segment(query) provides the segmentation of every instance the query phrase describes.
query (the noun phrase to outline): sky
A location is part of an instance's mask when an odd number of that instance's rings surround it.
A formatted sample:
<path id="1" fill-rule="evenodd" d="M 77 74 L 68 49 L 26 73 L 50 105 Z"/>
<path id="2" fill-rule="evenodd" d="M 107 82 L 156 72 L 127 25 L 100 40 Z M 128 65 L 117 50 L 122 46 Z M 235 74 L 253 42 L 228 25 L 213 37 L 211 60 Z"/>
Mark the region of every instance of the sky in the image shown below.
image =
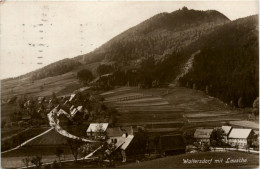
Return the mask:
<path id="1" fill-rule="evenodd" d="M 65 1 L 19 1 L 8 1 L 0 2 L 0 56 L 1 68 L 0 77 L 1 79 L 18 76 L 27 73 L 45 66 L 56 61 L 66 58 L 72 58 L 82 54 L 89 53 L 103 44 L 115 36 L 151 17 L 159 13 L 166 12 L 172 12 L 186 5 L 189 9 L 202 10 L 208 10 L 212 9 L 217 10 L 225 15 L 232 20 L 251 15 L 258 14 L 258 1 L 171 1 L 143 1 L 141 2 L 133 1 Z"/>

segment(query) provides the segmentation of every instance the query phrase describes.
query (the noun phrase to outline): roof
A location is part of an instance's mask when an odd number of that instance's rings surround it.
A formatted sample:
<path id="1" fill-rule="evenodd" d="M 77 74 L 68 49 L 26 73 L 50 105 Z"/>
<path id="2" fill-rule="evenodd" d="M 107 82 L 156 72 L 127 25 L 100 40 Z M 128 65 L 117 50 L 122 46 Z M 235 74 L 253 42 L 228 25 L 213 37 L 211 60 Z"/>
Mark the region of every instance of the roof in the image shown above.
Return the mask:
<path id="1" fill-rule="evenodd" d="M 237 128 L 233 128 L 230 133 L 228 138 L 237 138 L 244 139 L 248 138 L 248 137 L 250 134 L 252 130 L 253 129 L 245 129 Z"/>
<path id="2" fill-rule="evenodd" d="M 133 139 L 135 137 L 133 135 L 129 135 L 125 138 L 125 142 L 121 147 L 121 149 L 126 150 L 126 149 L 129 145 Z"/>
<path id="3" fill-rule="evenodd" d="M 74 91 L 73 93 L 82 92 L 91 88 L 92 87 L 87 86 L 85 87 L 83 87 L 79 89 Z"/>
<path id="4" fill-rule="evenodd" d="M 211 132 L 212 134 L 213 129 L 196 129 L 195 133 L 194 134 L 194 138 L 210 138 Z"/>
<path id="5" fill-rule="evenodd" d="M 69 100 L 70 101 L 74 100 L 72 99 L 77 95 L 75 94 L 71 94 L 71 96 Z"/>
<path id="6" fill-rule="evenodd" d="M 102 132 L 100 130 L 104 131 L 105 132 L 108 126 L 108 123 L 91 123 L 88 128 L 87 131 L 88 132 Z"/>
<path id="7" fill-rule="evenodd" d="M 83 106 L 78 106 L 77 109 L 79 112 L 82 112 L 83 108 Z"/>
<path id="8" fill-rule="evenodd" d="M 176 150 L 185 149 L 185 146 L 183 138 L 180 134 L 177 134 L 173 135 L 167 135 L 161 136 L 159 141 L 160 145 L 160 148 L 164 150 Z"/>
<path id="9" fill-rule="evenodd" d="M 121 127 L 107 128 L 106 133 L 108 137 L 119 137 L 126 133 L 129 135 L 133 135 L 133 129 L 130 125 L 130 127 Z"/>
<path id="10" fill-rule="evenodd" d="M 71 114 L 70 112 L 71 116 L 74 116 L 77 112 L 78 111 L 75 107 L 71 112 Z"/>
<path id="11" fill-rule="evenodd" d="M 230 132 L 232 128 L 231 126 L 222 126 L 221 128 L 223 129 L 226 135 L 228 135 Z"/>
<path id="12" fill-rule="evenodd" d="M 73 104 L 70 108 L 70 111 L 72 111 L 75 107 Z"/>

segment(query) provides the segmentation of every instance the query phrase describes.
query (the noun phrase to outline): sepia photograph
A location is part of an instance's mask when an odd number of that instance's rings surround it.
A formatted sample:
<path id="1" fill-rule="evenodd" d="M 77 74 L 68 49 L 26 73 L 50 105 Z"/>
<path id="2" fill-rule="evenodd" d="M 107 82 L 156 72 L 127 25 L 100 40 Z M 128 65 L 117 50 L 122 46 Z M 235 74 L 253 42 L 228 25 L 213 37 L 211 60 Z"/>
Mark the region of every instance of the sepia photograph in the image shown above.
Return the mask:
<path id="1" fill-rule="evenodd" d="M 52 0 L 0 0 L 0 67 L 1 125 L 1 168 L 40 169 L 113 168 L 259 168 L 259 0 L 222 1 L 212 0 L 188 0 L 146 1 L 80 0 L 66 0 L 62 1 Z"/>

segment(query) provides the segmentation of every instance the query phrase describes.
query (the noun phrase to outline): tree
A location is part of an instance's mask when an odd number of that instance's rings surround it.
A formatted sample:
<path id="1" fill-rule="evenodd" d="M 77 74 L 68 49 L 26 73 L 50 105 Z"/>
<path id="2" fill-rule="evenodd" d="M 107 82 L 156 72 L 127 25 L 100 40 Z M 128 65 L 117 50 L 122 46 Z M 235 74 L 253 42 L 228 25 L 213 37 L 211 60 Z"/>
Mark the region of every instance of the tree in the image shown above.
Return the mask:
<path id="1" fill-rule="evenodd" d="M 205 90 L 206 94 L 209 94 L 209 87 L 207 86 L 206 85 Z"/>
<path id="2" fill-rule="evenodd" d="M 30 162 L 30 158 L 28 157 L 24 158 L 23 157 L 22 161 L 26 167 L 27 169 L 28 167 Z"/>
<path id="3" fill-rule="evenodd" d="M 77 163 L 77 159 L 79 152 L 80 149 L 79 149 L 81 145 L 82 142 L 78 139 L 73 139 L 67 138 L 67 143 L 69 146 L 75 160 Z"/>
<path id="4" fill-rule="evenodd" d="M 255 117 L 259 115 L 259 97 L 258 97 L 254 100 L 253 105 L 253 112 L 252 112 L 255 116 Z"/>
<path id="5" fill-rule="evenodd" d="M 193 141 L 195 141 L 194 136 L 195 129 L 191 129 L 193 130 L 186 130 L 183 135 L 184 141 L 186 145 L 192 144 L 191 145 L 195 142 Z"/>
<path id="6" fill-rule="evenodd" d="M 204 152 L 211 150 L 210 149 L 209 144 L 207 142 L 205 143 L 201 146 L 201 151 Z"/>
<path id="7" fill-rule="evenodd" d="M 109 65 L 101 64 L 103 65 L 99 65 L 97 69 L 97 72 L 100 76 L 105 74 L 112 73 L 114 70 L 113 66 Z"/>
<path id="8" fill-rule="evenodd" d="M 210 141 L 213 146 L 219 146 L 223 145 L 224 134 L 225 134 L 224 130 L 221 128 L 215 128 L 212 132 L 210 136 Z M 213 145 L 214 144 L 216 145 Z"/>
<path id="9" fill-rule="evenodd" d="M 59 147 L 57 147 L 55 151 L 55 154 L 58 158 L 60 163 L 60 158 L 63 153 L 64 153 L 63 149 L 62 149 Z"/>
<path id="10" fill-rule="evenodd" d="M 181 9 L 183 10 L 187 10 L 189 9 L 185 6 Z"/>
<path id="11" fill-rule="evenodd" d="M 37 157 L 33 157 L 31 160 L 31 164 L 32 162 L 36 167 L 37 169 L 41 169 L 40 168 L 42 164 L 41 159 L 42 161 L 42 157 L 40 156 L 35 156 Z"/>
<path id="12" fill-rule="evenodd" d="M 243 104 L 244 101 L 242 97 L 240 97 L 238 101 L 238 107 L 240 108 L 244 108 L 244 102 Z"/>
<path id="13" fill-rule="evenodd" d="M 7 122 L 6 120 L 2 120 L 1 124 L 1 128 L 4 128 Z"/>
<path id="14" fill-rule="evenodd" d="M 86 69 L 84 69 L 80 70 L 77 74 L 77 77 L 81 82 L 86 83 L 93 79 L 93 75 L 92 75 L 91 71 L 90 71 Z"/>

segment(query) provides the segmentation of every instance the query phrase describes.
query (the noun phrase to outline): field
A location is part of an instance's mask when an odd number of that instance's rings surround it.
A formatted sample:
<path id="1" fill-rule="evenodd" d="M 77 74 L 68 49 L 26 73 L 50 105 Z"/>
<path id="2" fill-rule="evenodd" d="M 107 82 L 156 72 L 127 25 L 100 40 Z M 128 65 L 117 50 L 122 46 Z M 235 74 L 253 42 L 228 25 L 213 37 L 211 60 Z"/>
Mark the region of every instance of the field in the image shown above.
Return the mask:
<path id="1" fill-rule="evenodd" d="M 228 167 L 235 168 L 233 167 L 254 168 L 258 168 L 259 164 L 259 157 L 258 155 L 239 152 L 206 152 L 204 153 L 186 154 L 169 157 L 157 159 L 155 160 L 147 161 L 139 163 L 139 164 L 135 163 L 119 166 L 119 168 L 215 168 Z M 205 159 L 208 160 L 212 159 L 212 163 L 210 164 L 185 164 L 183 159 L 197 160 L 201 160 Z M 246 159 L 246 162 L 236 163 L 226 163 L 226 162 L 228 158 L 233 159 L 242 159 L 240 158 Z M 220 160 L 223 159 L 223 162 L 218 163 L 214 160 Z"/>
<path id="2" fill-rule="evenodd" d="M 180 87 L 168 88 L 141 89 L 134 87 L 124 87 L 109 91 L 101 94 L 99 94 L 105 98 L 104 104 L 105 103 L 109 106 L 114 107 L 118 110 L 119 114 L 117 125 L 121 126 L 130 125 L 150 125 L 153 129 L 158 127 L 165 131 L 170 131 L 171 125 L 165 128 L 151 125 L 155 123 L 157 124 L 164 123 L 164 124 L 177 123 L 180 125 L 173 128 L 181 127 L 185 121 L 188 124 L 203 124 L 215 122 L 220 123 L 226 123 L 230 121 L 236 121 L 245 119 L 245 116 L 241 112 L 231 108 L 226 104 L 215 98 L 211 97 L 200 91 Z"/>
<path id="3" fill-rule="evenodd" d="M 182 133 L 187 129 L 202 127 L 208 127 L 213 128 L 218 126 L 231 124 L 229 122 L 245 120 L 246 116 L 239 111 L 230 107 L 216 98 L 211 97 L 202 92 L 182 87 L 164 88 L 140 89 L 136 87 L 123 87 L 100 94 L 104 99 L 104 103 L 108 106 L 115 107 L 118 111 L 118 118 L 116 126 L 144 126 L 148 134 L 148 140 L 152 143 L 155 138 L 161 135 L 166 134 Z"/>
<path id="4" fill-rule="evenodd" d="M 208 96 L 204 93 L 199 91 L 180 87 L 168 88 L 139 89 L 136 87 L 124 87 L 99 94 L 104 98 L 104 103 L 108 106 L 116 108 L 118 111 L 118 119 L 115 126 L 145 126 L 150 141 L 156 137 L 163 134 L 180 133 L 189 128 L 204 127 L 214 127 L 238 121 L 244 121 L 243 124 L 250 124 L 245 120 L 245 116 L 241 112 L 231 108 L 219 100 Z M 53 130 L 34 140 L 25 145 L 25 146 L 13 151 L 3 154 L 2 155 L 2 167 L 23 166 L 21 159 L 27 156 L 33 156 L 41 154 L 44 162 L 53 162 L 55 159 L 54 151 L 56 146 L 60 146 L 64 148 L 65 152 L 65 159 L 72 159 L 69 148 L 66 145 L 66 139 Z M 56 90 L 57 85 L 63 87 L 59 87 L 58 93 L 62 95 L 69 94 L 81 85 L 74 79 L 74 83 L 70 82 L 74 77 L 67 75 L 58 80 L 50 79 L 54 81 L 44 85 L 54 85 L 45 94 L 51 94 L 53 88 Z M 12 105 L 4 104 L 1 110 L 7 110 L 2 113 L 2 117 L 6 117 L 14 110 Z M 9 134 L 20 132 L 22 131 L 18 129 L 14 129 L 9 131 L 5 131 L 1 134 L 7 138 Z M 39 96 L 45 92 L 30 93 L 35 96 Z M 33 87 L 38 88 L 39 86 L 32 85 L 31 88 Z M 25 90 L 31 90 L 29 87 Z M 14 90 L 17 92 L 20 90 L 16 89 Z M 171 165 L 166 162 L 165 165 Z M 83 127 L 84 131 L 87 127 Z M 161 161 L 165 159 L 157 159 Z"/>
<path id="5" fill-rule="evenodd" d="M 14 112 L 18 110 L 18 106 L 17 108 L 16 104 L 2 104 L 1 107 L 1 120 L 3 120 L 10 121 L 10 117 Z"/>
<path id="6" fill-rule="evenodd" d="M 1 150 L 4 151 L 13 148 L 30 139 L 40 134 L 50 128 L 46 128 L 42 127 L 40 128 L 28 128 L 24 130 L 13 130 L 7 131 L 9 130 L 4 130 L 3 137 L 2 135 L 1 142 Z M 9 133 L 9 135 L 6 134 Z"/>
<path id="7" fill-rule="evenodd" d="M 27 79 L 17 79 L 5 81 L 1 84 L 1 93 L 2 99 L 7 99 L 12 97 L 13 96 L 18 95 L 16 96 L 23 95 L 36 97 L 41 96 L 48 96 L 52 94 L 52 92 L 58 93 L 58 92 L 62 91 L 66 88 L 71 88 L 71 86 L 77 86 L 80 84 L 79 83 L 76 76 L 76 72 L 70 72 L 59 76 L 49 77 L 47 78 L 34 81 Z M 65 93 L 68 94 L 70 93 Z"/>
<path id="8" fill-rule="evenodd" d="M 15 167 L 21 167 L 25 165 L 22 163 L 22 159 L 26 157 L 31 157 L 39 155 L 43 157 L 43 162 L 52 162 L 56 159 L 57 161 L 57 157 L 55 156 L 55 152 L 57 147 L 61 147 L 63 149 L 64 153 L 64 154 L 61 159 L 73 159 L 70 149 L 67 144 L 66 138 L 58 133 L 53 129 L 54 130 L 51 130 L 47 133 L 31 141 L 24 145 L 24 146 L 12 151 L 2 154 L 1 155 L 1 159 L 2 167 L 6 168 Z"/>
<path id="9" fill-rule="evenodd" d="M 58 159 L 55 154 L 55 148 L 57 147 L 45 146 L 47 147 L 41 146 L 43 147 L 31 147 L 30 149 L 26 148 L 22 148 L 18 150 L 13 151 L 8 154 L 4 155 L 1 156 L 1 167 L 4 168 L 14 168 L 23 167 L 25 166 L 22 161 L 23 158 L 28 157 L 33 157 L 37 155 L 41 155 L 42 157 L 42 161 L 43 163 L 52 162 L 55 160 L 58 161 Z M 64 155 L 62 155 L 61 159 L 64 160 L 69 160 L 73 159 L 73 157 L 70 153 L 70 151 L 68 147 L 63 147 L 61 148 L 65 151 Z"/>

